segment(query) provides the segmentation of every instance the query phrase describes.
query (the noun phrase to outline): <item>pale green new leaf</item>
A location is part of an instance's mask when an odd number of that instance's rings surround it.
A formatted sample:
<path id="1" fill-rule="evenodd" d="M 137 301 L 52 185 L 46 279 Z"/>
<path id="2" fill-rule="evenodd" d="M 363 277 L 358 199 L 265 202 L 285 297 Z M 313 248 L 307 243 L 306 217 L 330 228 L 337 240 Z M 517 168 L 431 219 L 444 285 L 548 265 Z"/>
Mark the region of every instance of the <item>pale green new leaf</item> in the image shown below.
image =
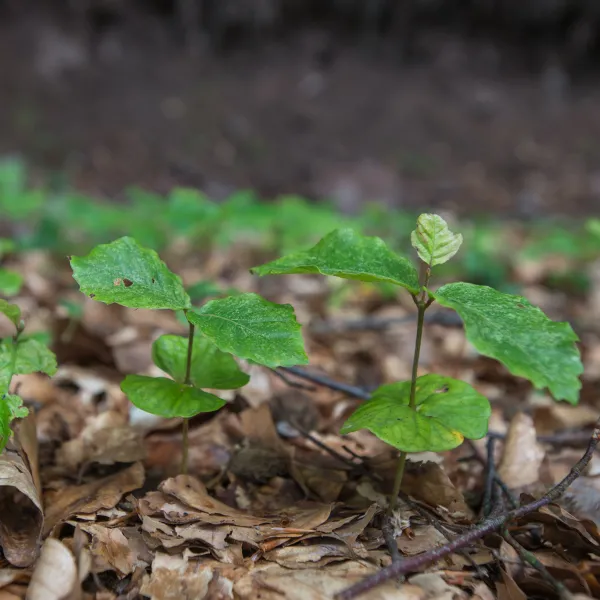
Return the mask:
<path id="1" fill-rule="evenodd" d="M 73 276 L 78 283 L 82 292 L 94 299 L 108 304 L 115 303 L 132 308 L 163 309 L 179 310 L 188 308 L 192 305 L 179 276 L 171 272 L 155 251 L 141 246 L 132 237 L 124 237 L 110 243 L 97 246 L 86 257 L 72 257 L 70 262 L 73 270 Z"/>
<path id="2" fill-rule="evenodd" d="M 0 268 L 0 293 L 6 296 L 14 296 L 18 294 L 23 284 L 23 277 L 18 273 L 8 269 Z"/>
<path id="3" fill-rule="evenodd" d="M 0 341 L 0 376 L 6 376 L 10 379 L 11 375 L 22 374 L 27 374 L 37 372 L 42 372 L 51 376 L 55 374 L 57 369 L 57 364 L 56 357 L 50 349 L 36 339 L 28 338 L 22 338 L 15 342 L 11 339 L 5 339 Z"/>
<path id="4" fill-rule="evenodd" d="M 454 283 L 443 286 L 434 293 L 435 299 L 442 305 L 456 310 L 464 322 L 467 338 L 481 354 L 498 360 L 504 364 L 512 374 L 529 379 L 536 388 L 548 388 L 557 400 L 563 399 L 573 404 L 577 403 L 581 384 L 579 378 L 583 370 L 579 351 L 575 343 L 579 340 L 568 323 L 551 321 L 539 308 L 534 306 L 524 297 L 502 293 L 486 286 L 464 283 Z"/>
<path id="5" fill-rule="evenodd" d="M 187 316 L 188 320 L 199 328 L 221 350 L 272 368 L 279 366 L 290 366 L 308 363 L 300 330 L 301 326 L 296 320 L 293 308 L 288 304 L 278 304 L 270 302 L 255 293 L 247 293 L 221 299 L 211 300 L 198 310 L 188 311 Z"/>
<path id="6" fill-rule="evenodd" d="M 252 268 L 251 272 L 261 276 L 279 274 L 314 273 L 367 282 L 389 282 L 403 287 L 416 294 L 419 288 L 418 275 L 416 269 L 409 260 L 394 253 L 380 238 L 363 236 L 351 229 L 337 229 L 327 235 L 311 249 L 288 255 L 266 264 Z"/>
<path id="7" fill-rule="evenodd" d="M 232 355 L 221 351 L 209 339 L 201 335 L 195 335 L 192 349 L 192 358 L 190 376 L 192 385 L 200 388 L 223 389 L 237 389 L 249 383 L 249 376 L 240 369 Z M 175 335 L 162 335 L 153 343 L 152 354 L 154 363 L 181 384 L 185 379 L 188 345 L 187 338 Z"/>
<path id="8" fill-rule="evenodd" d="M 10 438 L 11 432 L 10 424 L 14 418 L 25 418 L 28 414 L 28 409 L 23 406 L 22 400 L 18 395 L 4 394 L 0 399 L 0 451 L 1 453 Z"/>
<path id="9" fill-rule="evenodd" d="M 409 408 L 411 382 L 407 381 L 381 386 L 373 394 L 371 399 L 361 404 L 342 426 L 341 433 L 345 434 L 362 429 L 367 429 L 387 443 L 404 452 L 442 451 L 451 449 L 461 444 L 465 438 L 478 439 L 486 436 L 491 409 L 488 400 L 465 382 L 440 375 L 430 374 L 418 378 L 416 390 L 416 409 Z"/>
<path id="10" fill-rule="evenodd" d="M 429 214 L 425 213 L 420 215 L 417 220 L 417 227 L 411 234 L 411 242 L 413 247 L 417 249 L 418 254 L 422 261 L 432 267 L 446 262 L 457 253 L 462 243 L 463 239 L 461 234 L 455 234 L 451 232 L 445 220 L 437 214 Z"/>
<path id="11" fill-rule="evenodd" d="M 138 375 L 129 375 L 121 382 L 121 389 L 135 406 L 149 413 L 167 418 L 179 417 L 190 418 L 200 413 L 216 411 L 225 405 L 225 401 L 218 397 L 190 385 L 186 385 L 166 378 L 158 377 L 149 377 Z"/>
<path id="12" fill-rule="evenodd" d="M 4 314 L 15 326 L 15 328 L 18 328 L 21 317 L 21 312 L 19 306 L 10 303 L 4 299 L 0 299 L 0 313 Z"/>

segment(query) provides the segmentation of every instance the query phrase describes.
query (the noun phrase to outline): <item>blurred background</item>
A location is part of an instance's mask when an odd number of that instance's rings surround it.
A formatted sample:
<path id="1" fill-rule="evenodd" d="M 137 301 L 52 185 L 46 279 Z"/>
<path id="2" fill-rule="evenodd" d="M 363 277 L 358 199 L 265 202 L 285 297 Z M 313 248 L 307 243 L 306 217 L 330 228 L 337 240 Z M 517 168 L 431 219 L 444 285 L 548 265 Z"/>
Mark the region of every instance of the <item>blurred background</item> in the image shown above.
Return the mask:
<path id="1" fill-rule="evenodd" d="M 294 193 L 309 199 L 328 199 L 345 214 L 357 214 L 368 200 L 399 209 L 444 209 L 466 215 L 497 214 L 530 220 L 549 215 L 590 216 L 600 207 L 600 2 L 591 0 L 181 0 L 0 0 L 0 154 L 26 161 L 29 180 L 49 182 L 97 196 L 120 199 L 131 185 L 164 195 L 177 186 L 197 188 L 218 202 L 240 189 L 250 189 L 263 199 Z"/>

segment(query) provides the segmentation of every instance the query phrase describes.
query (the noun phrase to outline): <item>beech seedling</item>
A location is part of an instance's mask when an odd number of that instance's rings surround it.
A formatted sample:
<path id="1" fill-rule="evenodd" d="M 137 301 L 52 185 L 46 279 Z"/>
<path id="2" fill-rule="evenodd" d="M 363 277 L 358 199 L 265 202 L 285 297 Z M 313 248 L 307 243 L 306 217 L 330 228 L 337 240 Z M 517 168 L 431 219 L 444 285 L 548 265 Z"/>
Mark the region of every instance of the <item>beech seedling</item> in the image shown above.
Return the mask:
<path id="1" fill-rule="evenodd" d="M 254 293 L 240 294 L 210 301 L 199 308 L 194 308 L 179 276 L 172 272 L 153 250 L 145 248 L 129 237 L 123 237 L 111 243 L 97 246 L 87 256 L 70 258 L 73 275 L 83 293 L 96 300 L 108 304 L 115 303 L 131 308 L 183 311 L 188 321 L 188 336 L 162 335 L 154 343 L 152 349 L 153 362 L 170 377 L 152 377 L 136 374 L 127 374 L 120 387 L 136 407 L 161 417 L 184 417 L 182 472 L 187 472 L 188 439 L 188 419 L 200 413 L 216 411 L 225 404 L 224 400 L 204 389 L 238 389 L 246 384 L 250 378 L 239 367 L 232 355 L 270 367 L 304 364 L 308 362 L 299 326 L 291 306 L 272 303 Z"/>
<path id="2" fill-rule="evenodd" d="M 400 488 L 407 453 L 450 450 L 461 444 L 465 438 L 480 439 L 486 435 L 491 411 L 489 401 L 468 383 L 439 374 L 417 375 L 425 311 L 435 302 L 455 310 L 464 322 L 466 337 L 479 353 L 502 362 L 512 374 L 526 378 L 537 388 L 547 388 L 555 399 L 576 403 L 581 385 L 579 379 L 583 369 L 576 343 L 578 339 L 568 323 L 553 322 L 540 310 L 523 297 L 500 292 L 490 287 L 461 282 L 447 284 L 434 291 L 429 287 L 433 268 L 450 260 L 458 251 L 462 243 L 462 235 L 451 232 L 445 220 L 434 214 L 421 214 L 410 239 L 422 264 L 421 277 L 411 260 L 392 252 L 380 238 L 363 236 L 350 229 L 335 229 L 309 250 L 291 254 L 253 269 L 253 273 L 260 275 L 314 273 L 361 281 L 391 283 L 407 290 L 417 306 L 417 329 L 411 379 L 381 386 L 344 423 L 341 432 L 345 434 L 364 428 L 400 451 L 395 483 L 389 506 L 393 511 Z"/>

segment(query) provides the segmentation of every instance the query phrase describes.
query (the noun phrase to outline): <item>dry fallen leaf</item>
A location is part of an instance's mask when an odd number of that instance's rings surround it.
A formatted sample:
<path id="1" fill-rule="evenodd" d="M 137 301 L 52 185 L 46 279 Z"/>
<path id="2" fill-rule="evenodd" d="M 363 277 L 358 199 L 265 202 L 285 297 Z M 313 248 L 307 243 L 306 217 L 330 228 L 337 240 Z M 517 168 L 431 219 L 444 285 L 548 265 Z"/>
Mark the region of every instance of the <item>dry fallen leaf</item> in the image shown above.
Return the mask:
<path id="1" fill-rule="evenodd" d="M 521 488 L 538 482 L 540 469 L 545 453 L 542 447 L 537 441 L 537 436 L 532 418 L 524 413 L 517 413 L 511 422 L 505 439 L 503 455 L 497 473 L 510 489 Z"/>
<path id="2" fill-rule="evenodd" d="M 77 566 L 73 555 L 63 543 L 53 538 L 48 538 L 43 544 L 40 556 L 32 575 L 27 595 L 27 600 L 77 600 L 80 596 Z"/>

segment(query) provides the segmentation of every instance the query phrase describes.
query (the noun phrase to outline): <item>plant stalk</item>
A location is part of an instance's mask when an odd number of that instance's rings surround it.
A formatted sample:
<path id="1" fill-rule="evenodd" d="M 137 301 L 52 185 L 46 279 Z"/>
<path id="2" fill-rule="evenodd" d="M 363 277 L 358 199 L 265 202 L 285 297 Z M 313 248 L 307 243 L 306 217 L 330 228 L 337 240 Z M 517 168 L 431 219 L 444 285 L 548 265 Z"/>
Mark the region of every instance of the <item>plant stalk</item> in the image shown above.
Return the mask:
<path id="1" fill-rule="evenodd" d="M 182 447 L 181 474 L 187 474 L 188 470 L 189 440 L 189 419 L 184 417 L 182 431 Z M 185 377 L 184 381 L 184 385 L 191 385 L 191 371 L 193 346 L 195 327 L 192 323 L 189 323 L 188 342 Z"/>
<path id="2" fill-rule="evenodd" d="M 418 309 L 417 320 L 417 327 L 411 377 L 411 385 L 409 402 L 409 406 L 412 410 L 416 410 L 416 385 L 418 374 L 418 370 L 424 323 L 425 312 L 431 302 L 427 298 L 427 292 L 425 288 L 428 284 L 431 273 L 431 267 L 427 265 L 424 277 L 424 281 L 419 296 L 412 296 Z M 401 450 L 398 460 L 393 489 L 389 499 L 387 515 L 391 515 L 396 507 L 406 463 L 407 453 Z"/>

